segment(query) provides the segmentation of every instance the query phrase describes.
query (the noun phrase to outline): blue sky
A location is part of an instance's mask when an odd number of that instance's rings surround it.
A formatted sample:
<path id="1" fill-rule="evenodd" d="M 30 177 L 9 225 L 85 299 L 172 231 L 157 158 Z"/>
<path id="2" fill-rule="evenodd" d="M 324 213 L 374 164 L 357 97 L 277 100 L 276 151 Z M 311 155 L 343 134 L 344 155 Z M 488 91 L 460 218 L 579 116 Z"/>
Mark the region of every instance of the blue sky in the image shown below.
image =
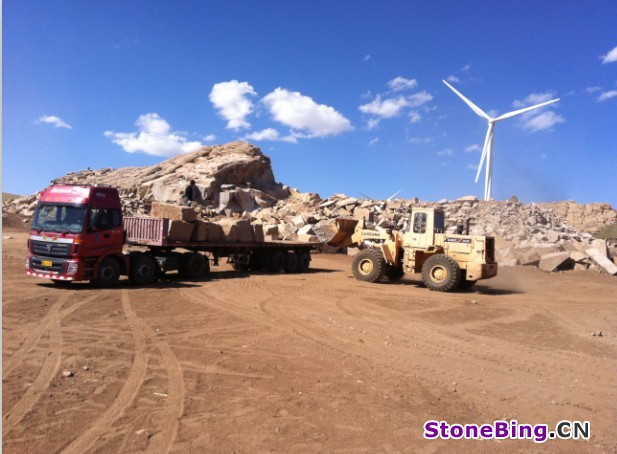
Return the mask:
<path id="1" fill-rule="evenodd" d="M 326 197 L 334 193 L 387 198 L 401 188 L 400 197 L 436 200 L 484 193 L 483 178 L 474 183 L 487 125 L 442 82 L 444 78 L 492 117 L 557 97 L 560 102 L 496 124 L 494 147 L 493 195 L 497 200 L 517 195 L 523 202 L 565 200 L 617 203 L 615 180 L 617 157 L 617 4 L 612 0 L 582 1 L 350 1 L 150 1 L 62 2 L 10 0 L 3 2 L 3 192 L 34 194 L 56 177 L 81 169 L 150 165 L 201 146 L 243 139 L 256 144 L 271 157 L 276 178 L 285 184 Z"/>

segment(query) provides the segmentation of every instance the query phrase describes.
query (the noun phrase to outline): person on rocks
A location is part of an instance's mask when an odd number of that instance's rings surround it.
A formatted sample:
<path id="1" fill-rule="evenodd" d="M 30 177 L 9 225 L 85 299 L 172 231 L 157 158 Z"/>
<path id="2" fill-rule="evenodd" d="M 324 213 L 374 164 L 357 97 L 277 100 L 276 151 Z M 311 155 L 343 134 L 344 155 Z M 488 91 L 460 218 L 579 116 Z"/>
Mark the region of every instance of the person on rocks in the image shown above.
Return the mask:
<path id="1" fill-rule="evenodd" d="M 190 206 L 192 202 L 194 202 L 198 201 L 199 194 L 199 190 L 196 185 L 195 180 L 191 180 L 189 185 L 186 188 L 184 192 L 184 203 L 188 206 Z"/>

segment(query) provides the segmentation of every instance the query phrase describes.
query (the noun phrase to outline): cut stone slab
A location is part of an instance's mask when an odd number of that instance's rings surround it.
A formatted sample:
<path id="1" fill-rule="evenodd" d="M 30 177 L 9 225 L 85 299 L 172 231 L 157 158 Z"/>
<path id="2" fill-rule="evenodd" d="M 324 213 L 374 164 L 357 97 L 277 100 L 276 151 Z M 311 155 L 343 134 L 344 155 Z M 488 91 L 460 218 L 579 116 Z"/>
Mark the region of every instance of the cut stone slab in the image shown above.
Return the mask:
<path id="1" fill-rule="evenodd" d="M 302 227 L 297 231 L 298 235 L 314 235 L 315 233 L 313 230 L 313 225 L 308 224 Z"/>
<path id="2" fill-rule="evenodd" d="M 194 229 L 192 234 L 191 241 L 198 242 L 204 242 L 208 241 L 208 237 L 209 223 L 204 221 L 196 221 Z"/>
<path id="3" fill-rule="evenodd" d="M 617 266 L 598 250 L 594 248 L 587 248 L 586 252 L 594 264 L 598 266 L 601 270 L 610 275 L 617 275 Z"/>
<path id="4" fill-rule="evenodd" d="M 169 222 L 168 239 L 171 241 L 181 241 L 186 242 L 190 241 L 192 236 L 193 230 L 195 226 L 193 223 L 187 222 L 180 220 L 173 220 Z"/>
<path id="5" fill-rule="evenodd" d="M 241 220 L 231 219 L 224 219 L 219 222 L 224 234 L 224 241 L 229 242 L 253 242 L 253 231 L 250 224 L 247 220 L 239 219 Z"/>
<path id="6" fill-rule="evenodd" d="M 574 268 L 575 262 L 570 256 L 570 252 L 556 252 L 544 255 L 543 255 L 539 262 L 539 269 L 550 272 L 557 271 L 566 270 L 570 270 Z"/>
<path id="7" fill-rule="evenodd" d="M 152 216 L 158 218 L 166 218 L 172 220 L 177 220 L 189 222 L 195 221 L 197 219 L 197 215 L 194 209 L 190 207 L 171 204 L 164 203 L 153 200 L 151 212 Z"/>

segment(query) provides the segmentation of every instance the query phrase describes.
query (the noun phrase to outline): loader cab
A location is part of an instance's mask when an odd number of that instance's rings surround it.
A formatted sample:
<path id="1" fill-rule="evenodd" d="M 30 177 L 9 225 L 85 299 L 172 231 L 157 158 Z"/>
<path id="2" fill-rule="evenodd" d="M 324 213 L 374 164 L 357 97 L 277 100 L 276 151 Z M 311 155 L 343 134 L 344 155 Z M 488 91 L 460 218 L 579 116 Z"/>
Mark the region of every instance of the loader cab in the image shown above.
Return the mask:
<path id="1" fill-rule="evenodd" d="M 408 229 L 406 233 L 410 246 L 416 248 L 427 248 L 435 244 L 435 234 L 439 234 L 444 232 L 445 224 L 445 218 L 443 210 L 430 208 L 418 208 L 412 210 L 408 223 Z"/>

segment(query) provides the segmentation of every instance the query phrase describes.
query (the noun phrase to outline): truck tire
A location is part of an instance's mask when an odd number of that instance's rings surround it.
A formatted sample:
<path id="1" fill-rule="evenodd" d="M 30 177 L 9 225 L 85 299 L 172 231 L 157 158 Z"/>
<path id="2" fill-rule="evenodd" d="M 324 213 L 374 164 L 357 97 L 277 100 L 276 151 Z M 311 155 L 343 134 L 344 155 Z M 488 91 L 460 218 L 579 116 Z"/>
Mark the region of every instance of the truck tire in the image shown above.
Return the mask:
<path id="1" fill-rule="evenodd" d="M 374 283 L 382 279 L 386 266 L 384 258 L 380 251 L 372 249 L 367 249 L 359 252 L 354 258 L 352 265 L 352 271 L 355 278 L 362 281 Z"/>
<path id="2" fill-rule="evenodd" d="M 386 268 L 385 274 L 389 281 L 394 282 L 399 281 L 403 276 L 405 274 L 402 265 L 399 264 L 398 266 L 391 266 L 387 265 Z"/>
<path id="3" fill-rule="evenodd" d="M 96 277 L 91 280 L 91 283 L 97 287 L 102 288 L 110 287 L 116 284 L 120 276 L 120 266 L 116 258 L 108 256 L 98 266 Z"/>
<path id="4" fill-rule="evenodd" d="M 422 267 L 422 275 L 424 283 L 430 290 L 448 292 L 456 289 L 460 283 L 461 275 L 461 271 L 456 261 L 450 257 L 443 254 L 435 254 L 427 259 Z"/>
<path id="5" fill-rule="evenodd" d="M 270 257 L 269 270 L 274 273 L 281 273 L 285 271 L 286 261 L 286 254 L 281 251 L 274 251 Z"/>
<path id="6" fill-rule="evenodd" d="M 130 266 L 129 278 L 132 283 L 138 285 L 142 285 L 150 283 L 156 280 L 158 272 L 158 265 L 152 257 L 144 254 L 137 254 L 132 256 Z"/>
<path id="7" fill-rule="evenodd" d="M 310 265 L 311 260 L 310 253 L 305 251 L 300 251 L 302 252 L 297 252 L 298 256 L 298 272 L 301 273 L 305 273 L 309 271 Z"/>
<path id="8" fill-rule="evenodd" d="M 199 278 L 203 277 L 208 273 L 210 268 L 208 259 L 201 254 L 197 253 L 184 253 L 180 259 L 179 269 L 179 273 L 181 277 L 189 279 Z"/>
<path id="9" fill-rule="evenodd" d="M 290 251 L 286 253 L 285 271 L 286 273 L 291 274 L 297 273 L 299 268 L 299 258 L 296 252 L 294 251 Z"/>

